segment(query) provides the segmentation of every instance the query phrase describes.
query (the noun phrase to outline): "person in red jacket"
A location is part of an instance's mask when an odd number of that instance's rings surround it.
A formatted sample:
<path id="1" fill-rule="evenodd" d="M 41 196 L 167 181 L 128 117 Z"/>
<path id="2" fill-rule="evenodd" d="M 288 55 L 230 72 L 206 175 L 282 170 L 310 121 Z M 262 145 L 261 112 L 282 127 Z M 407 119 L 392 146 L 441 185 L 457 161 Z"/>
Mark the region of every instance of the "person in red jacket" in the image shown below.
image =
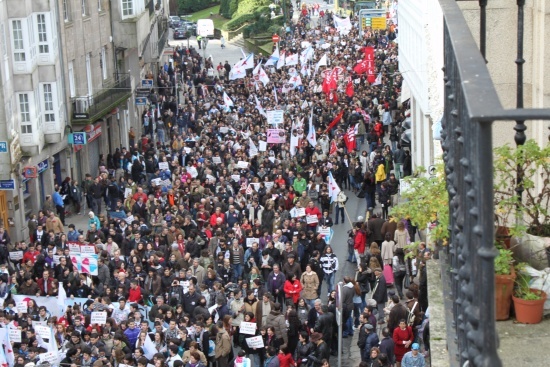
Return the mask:
<path id="1" fill-rule="evenodd" d="M 301 290 L 302 292 L 303 287 L 301 283 L 296 274 L 291 274 L 285 282 L 284 286 L 285 298 L 292 301 L 295 307 L 299 301 Z"/>
<path id="2" fill-rule="evenodd" d="M 218 206 L 215 210 L 215 212 L 211 215 L 210 219 L 210 223 L 212 227 L 215 227 L 216 225 L 220 225 L 225 223 L 225 214 L 221 212 L 221 208 L 219 207 Z M 221 223 L 218 223 L 218 219 L 220 218 L 221 219 Z"/>
<path id="3" fill-rule="evenodd" d="M 136 281 L 131 281 L 130 286 L 128 300 L 129 303 L 138 303 L 142 301 L 142 296 L 141 289 L 138 285 Z"/>
<path id="4" fill-rule="evenodd" d="M 284 345 L 280 348 L 279 352 L 278 357 L 277 355 L 279 362 L 279 367 L 292 367 L 296 366 L 296 363 L 293 358 L 291 353 L 288 350 L 288 346 Z"/>
<path id="5" fill-rule="evenodd" d="M 25 253 L 23 257 L 23 263 L 26 263 L 30 260 L 34 266 L 34 264 L 38 255 L 40 255 L 40 252 L 36 250 L 35 251 L 35 246 L 32 242 L 31 244 L 30 242 L 28 251 L 26 252 Z"/>
<path id="6" fill-rule="evenodd" d="M 354 249 L 356 260 L 360 263 L 360 258 L 364 256 L 365 251 L 366 247 L 367 236 L 366 229 L 366 223 L 357 222 L 355 230 L 354 228 L 355 233 L 354 242 Z"/>
<path id="7" fill-rule="evenodd" d="M 401 319 L 399 322 L 399 327 L 395 328 L 393 333 L 394 349 L 395 356 L 399 366 L 403 357 L 407 352 L 411 350 L 411 345 L 414 341 L 414 335 L 411 327 L 407 325 L 406 319 Z"/>
<path id="8" fill-rule="evenodd" d="M 322 218 L 322 214 L 318 207 L 316 207 L 313 201 L 310 201 L 307 206 L 305 210 L 306 216 L 307 219 L 309 215 L 310 216 L 315 216 L 317 217 L 317 221 L 313 222 L 311 222 L 307 224 L 308 230 L 312 230 L 315 234 L 318 221 Z"/>

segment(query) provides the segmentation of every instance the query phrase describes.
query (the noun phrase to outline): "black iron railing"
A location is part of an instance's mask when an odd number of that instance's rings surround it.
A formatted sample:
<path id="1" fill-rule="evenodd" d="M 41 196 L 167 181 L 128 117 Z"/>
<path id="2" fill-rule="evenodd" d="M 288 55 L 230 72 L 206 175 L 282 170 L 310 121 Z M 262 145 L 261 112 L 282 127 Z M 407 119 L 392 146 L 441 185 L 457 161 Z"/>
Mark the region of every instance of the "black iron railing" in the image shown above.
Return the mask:
<path id="1" fill-rule="evenodd" d="M 550 120 L 550 109 L 523 109 L 523 14 L 524 0 L 517 0 L 518 8 L 517 105 L 517 109 L 504 110 L 500 102 L 486 65 L 486 26 L 486 12 L 487 0 L 480 0 L 480 45 L 479 49 L 455 0 L 439 0 L 444 14 L 445 94 L 445 109 L 442 124 L 442 143 L 449 196 L 450 220 L 450 240 L 442 259 L 442 271 L 450 274 L 445 277 L 444 289 L 445 295 L 452 305 L 452 319 L 447 322 L 448 335 L 454 337 L 448 340 L 451 366 L 488 367 L 498 367 L 502 365 L 497 352 L 498 344 L 495 323 L 494 276 L 494 259 L 497 253 L 494 247 L 493 178 L 489 172 L 493 172 L 492 149 L 492 124 L 507 120 L 516 120 L 516 141 L 517 145 L 525 143 L 525 120 Z M 521 196 L 521 179 L 517 191 Z M 518 179 L 523 174 L 518 171 Z"/>
<path id="2" fill-rule="evenodd" d="M 114 77 L 104 83 L 102 90 L 91 96 L 86 96 L 76 97 L 72 99 L 72 120 L 85 120 L 92 119 L 92 120 L 112 105 L 117 103 L 122 98 L 132 93 L 131 86 L 131 76 L 127 73 L 117 73 L 112 76 Z"/>

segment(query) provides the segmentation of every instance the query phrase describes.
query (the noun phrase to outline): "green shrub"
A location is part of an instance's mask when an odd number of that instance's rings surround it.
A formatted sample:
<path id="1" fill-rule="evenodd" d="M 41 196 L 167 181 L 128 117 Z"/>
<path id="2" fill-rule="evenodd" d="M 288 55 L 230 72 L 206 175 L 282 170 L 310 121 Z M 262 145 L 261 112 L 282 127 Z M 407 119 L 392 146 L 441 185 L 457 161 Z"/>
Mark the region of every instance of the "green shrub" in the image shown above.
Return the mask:
<path id="1" fill-rule="evenodd" d="M 240 0 L 238 3 L 238 10 L 232 15 L 237 16 L 238 16 L 246 14 L 251 14 L 258 8 L 263 6 L 267 6 L 273 2 L 270 0 Z"/>
<path id="2" fill-rule="evenodd" d="M 252 14 L 246 14 L 239 16 L 235 17 L 228 22 L 224 24 L 224 29 L 228 31 L 232 31 L 237 29 L 239 28 L 248 22 L 252 21 L 254 19 L 254 15 Z"/>

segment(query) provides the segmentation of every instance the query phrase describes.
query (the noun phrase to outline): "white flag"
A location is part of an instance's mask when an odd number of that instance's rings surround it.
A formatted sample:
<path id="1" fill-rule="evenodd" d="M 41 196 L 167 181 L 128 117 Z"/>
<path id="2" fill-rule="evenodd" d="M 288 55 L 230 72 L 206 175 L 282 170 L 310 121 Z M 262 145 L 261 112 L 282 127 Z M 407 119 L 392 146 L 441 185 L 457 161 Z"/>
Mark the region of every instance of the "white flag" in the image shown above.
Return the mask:
<path id="1" fill-rule="evenodd" d="M 65 312 L 65 300 L 67 299 L 67 295 L 62 282 L 59 282 L 58 289 L 58 298 L 59 304 L 61 307 L 61 311 L 64 312 Z"/>
<path id="2" fill-rule="evenodd" d="M 312 46 L 310 46 L 308 47 L 300 53 L 300 63 L 302 64 L 306 64 L 313 56 L 313 50 Z"/>
<path id="3" fill-rule="evenodd" d="M 275 87 L 273 89 L 274 98 L 275 98 L 276 105 L 278 105 L 278 100 L 277 91 Z"/>
<path id="4" fill-rule="evenodd" d="M 254 75 L 258 75 L 259 71 L 261 67 L 261 63 L 262 62 L 258 63 L 256 67 L 253 70 L 252 74 Z"/>
<path id="5" fill-rule="evenodd" d="M 246 77 L 246 71 L 244 68 L 240 67 L 233 67 L 230 72 L 229 75 L 229 79 L 232 80 L 240 79 Z"/>
<path id="6" fill-rule="evenodd" d="M 282 68 L 285 64 L 285 51 L 282 51 L 276 65 L 277 70 L 278 69 Z"/>
<path id="7" fill-rule="evenodd" d="M 259 76 L 258 80 L 263 83 L 264 87 L 265 86 L 270 82 L 270 80 L 267 74 L 263 68 L 260 68 L 258 76 Z"/>
<path id="8" fill-rule="evenodd" d="M 265 64 L 265 66 L 277 65 L 278 62 L 280 57 L 279 55 L 279 51 L 278 44 L 274 52 L 269 58 Z"/>
<path id="9" fill-rule="evenodd" d="M 331 199 L 331 203 L 335 201 L 337 197 L 341 190 L 340 189 L 338 185 L 334 179 L 332 175 L 332 172 L 329 172 L 328 181 L 328 190 L 329 196 Z"/>
<path id="10" fill-rule="evenodd" d="M 255 100 L 256 104 L 256 107 L 261 115 L 267 118 L 267 115 L 261 104 L 256 95 L 254 95 Z"/>
<path id="11" fill-rule="evenodd" d="M 313 124 L 313 108 L 310 115 L 309 124 L 309 129 L 307 137 L 308 142 L 314 147 L 316 147 L 317 143 L 316 137 L 316 133 Z"/>
<path id="12" fill-rule="evenodd" d="M 302 81 L 300 76 L 298 75 L 291 77 L 288 82 L 289 83 L 296 87 L 300 85 L 302 85 Z"/>
<path id="13" fill-rule="evenodd" d="M 241 47 L 240 50 L 244 58 L 246 58 L 247 57 L 243 49 Z"/>
<path id="14" fill-rule="evenodd" d="M 375 81 L 372 85 L 374 86 L 383 84 L 382 83 L 382 73 L 379 73 L 375 80 Z"/>
<path id="15" fill-rule="evenodd" d="M 153 357 L 157 352 L 155 345 L 152 340 L 151 340 L 149 335 L 146 335 L 144 345 L 143 343 L 142 347 L 145 357 L 151 360 L 153 359 Z"/>
<path id="16" fill-rule="evenodd" d="M 315 70 L 314 75 L 316 74 L 320 66 L 327 66 L 327 56 L 328 55 L 324 54 L 315 66 Z"/>
<path id="17" fill-rule="evenodd" d="M 224 91 L 223 95 L 224 105 L 230 107 L 230 106 L 234 106 L 234 104 L 230 97 L 229 97 L 225 91 Z"/>
<path id="18" fill-rule="evenodd" d="M 258 154 L 258 149 L 252 140 L 252 139 L 249 138 L 249 156 L 252 157 L 253 157 Z"/>
<path id="19" fill-rule="evenodd" d="M 235 64 L 234 68 L 253 69 L 254 67 L 254 61 L 253 54 L 251 53 L 247 56 L 242 60 L 241 60 Z"/>
<path id="20" fill-rule="evenodd" d="M 308 65 L 306 64 L 302 64 L 301 66 L 300 73 L 304 76 L 308 76 L 310 73 L 310 69 Z"/>
<path id="21" fill-rule="evenodd" d="M 308 100 L 304 100 L 304 101 L 301 106 L 301 109 L 306 109 L 309 105 L 307 101 Z"/>
<path id="22" fill-rule="evenodd" d="M 285 58 L 285 62 L 286 66 L 293 66 L 298 64 L 298 60 L 299 56 L 298 54 L 292 54 L 294 55 L 290 55 Z"/>

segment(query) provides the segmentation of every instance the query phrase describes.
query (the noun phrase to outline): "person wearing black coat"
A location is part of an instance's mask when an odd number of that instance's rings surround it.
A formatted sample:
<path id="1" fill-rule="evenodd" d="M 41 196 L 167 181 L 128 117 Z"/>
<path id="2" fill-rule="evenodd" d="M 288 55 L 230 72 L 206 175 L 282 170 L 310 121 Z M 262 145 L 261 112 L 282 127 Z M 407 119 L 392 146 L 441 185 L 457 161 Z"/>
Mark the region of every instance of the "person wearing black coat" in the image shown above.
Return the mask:
<path id="1" fill-rule="evenodd" d="M 334 315 L 328 310 L 328 306 L 324 305 L 321 308 L 321 313 L 315 325 L 314 330 L 316 332 L 323 334 L 326 339 L 329 340 L 332 338 L 333 331 L 333 327 Z"/>
<path id="2" fill-rule="evenodd" d="M 320 333 L 316 332 L 311 334 L 310 340 L 315 346 L 315 351 L 308 356 L 308 360 L 313 363 L 309 366 L 317 367 L 321 367 L 323 359 L 330 360 L 330 346 L 323 340 L 324 336 Z"/>
<path id="3" fill-rule="evenodd" d="M 380 341 L 379 345 L 380 353 L 386 354 L 388 358 L 390 365 L 395 365 L 396 361 L 394 350 L 395 344 L 392 338 L 392 334 L 388 328 L 384 328 L 382 331 L 382 335 L 383 339 Z"/>
<path id="4" fill-rule="evenodd" d="M 308 356 L 313 353 L 315 349 L 315 345 L 309 341 L 309 335 L 307 331 L 302 331 L 299 335 L 299 341 L 294 355 L 294 359 L 298 366 L 307 366 L 308 360 Z"/>
<path id="5" fill-rule="evenodd" d="M 377 303 L 378 315 L 378 319 L 379 323 L 383 323 L 384 319 L 384 309 L 385 305 L 388 300 L 387 289 L 386 281 L 384 276 L 382 273 L 382 269 L 376 268 L 374 271 L 376 279 L 374 284 L 372 297 Z"/>

